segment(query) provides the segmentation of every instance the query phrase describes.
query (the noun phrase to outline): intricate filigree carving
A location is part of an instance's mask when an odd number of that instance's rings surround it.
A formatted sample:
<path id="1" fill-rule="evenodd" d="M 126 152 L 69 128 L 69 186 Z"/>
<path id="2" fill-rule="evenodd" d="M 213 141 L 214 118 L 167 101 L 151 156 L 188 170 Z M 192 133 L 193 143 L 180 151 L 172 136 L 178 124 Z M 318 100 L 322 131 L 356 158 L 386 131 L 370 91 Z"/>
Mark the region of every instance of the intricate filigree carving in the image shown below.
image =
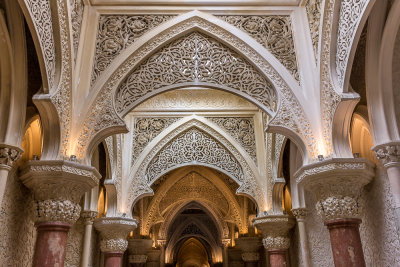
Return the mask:
<path id="1" fill-rule="evenodd" d="M 10 169 L 14 164 L 14 163 L 18 161 L 22 154 L 22 150 L 20 148 L 8 145 L 2 144 L 0 144 L 0 169 L 3 168 Z"/>
<path id="2" fill-rule="evenodd" d="M 392 163 L 399 163 L 400 161 L 400 143 L 388 143 L 390 144 L 385 144 L 377 146 L 374 149 L 376 157 L 381 161 L 383 165 L 388 165 Z"/>
<path id="3" fill-rule="evenodd" d="M 304 221 L 308 213 L 308 210 L 305 208 L 295 208 L 297 209 L 292 209 L 292 212 L 295 217 L 296 217 L 297 221 Z"/>
<path id="4" fill-rule="evenodd" d="M 74 54 L 76 59 L 79 42 L 82 20 L 83 18 L 84 4 L 82 0 L 72 0 L 70 1 L 71 11 L 71 20 L 72 28 L 73 34 L 72 32 L 73 41 L 73 45 L 75 53 Z"/>
<path id="5" fill-rule="evenodd" d="M 81 212 L 81 216 L 84 220 L 84 223 L 87 224 L 92 224 L 94 220 L 98 216 L 98 212 L 96 211 L 86 210 Z"/>
<path id="6" fill-rule="evenodd" d="M 92 84 L 109 65 L 112 61 L 117 56 L 125 49 L 132 44 L 145 33 L 155 27 L 173 17 L 174 16 L 162 15 L 101 15 L 99 18 L 98 32 L 96 42 L 96 48 L 93 71 L 92 74 Z"/>
<path id="7" fill-rule="evenodd" d="M 321 2 L 323 1 L 317 0 L 308 0 L 305 5 L 307 13 L 310 30 L 314 52 L 316 60 L 318 60 L 318 48 L 320 31 L 321 9 Z"/>
<path id="8" fill-rule="evenodd" d="M 269 236 L 264 238 L 263 239 L 263 244 L 265 249 L 288 249 L 290 246 L 290 239 L 287 237 L 273 237 Z"/>
<path id="9" fill-rule="evenodd" d="M 236 140 L 237 140 L 250 156 L 251 156 L 255 163 L 257 162 L 256 157 L 256 146 L 254 130 L 254 122 L 252 118 L 226 117 L 211 117 L 207 118 L 225 130 Z"/>
<path id="10" fill-rule="evenodd" d="M 319 200 L 316 205 L 316 209 L 321 216 L 324 221 L 333 219 L 342 218 L 360 218 L 362 214 L 363 210 L 362 204 L 356 198 L 347 196 L 332 196 L 325 199 Z"/>
<path id="11" fill-rule="evenodd" d="M 205 83 L 214 84 L 218 86 L 223 85 L 229 88 L 238 90 L 252 97 L 273 110 L 276 104 L 276 94 L 272 84 L 250 64 L 238 54 L 219 42 L 202 34 L 197 32 L 189 34 L 166 46 L 149 58 L 137 68 L 125 79 L 117 90 L 115 99 L 117 112 L 122 113 L 127 112 L 133 103 L 150 92 L 161 88 L 167 86 L 184 83 Z"/>
<path id="12" fill-rule="evenodd" d="M 133 140 L 132 155 L 132 160 L 131 164 L 133 165 L 137 158 L 146 146 L 149 143 L 158 135 L 165 129 L 172 124 L 180 119 L 180 117 L 175 117 L 153 118 L 148 118 L 134 118 Z"/>
<path id="13" fill-rule="evenodd" d="M 299 77 L 296 56 L 294 45 L 290 16 L 279 16 L 275 15 L 271 16 L 254 16 L 256 15 L 246 16 L 216 16 L 246 32 L 272 53 L 288 70 L 295 78 L 299 82 Z"/>
<path id="14" fill-rule="evenodd" d="M 198 163 L 214 166 L 227 172 L 234 176 L 239 181 L 243 181 L 243 171 L 239 163 L 231 153 L 217 141 L 207 134 L 195 128 L 181 134 L 171 142 L 164 147 L 153 159 L 147 168 L 147 180 L 150 184 L 155 178 L 171 169 L 175 166 L 183 164 Z"/>
<path id="15" fill-rule="evenodd" d="M 338 29 L 337 47 L 336 54 L 336 68 L 338 79 L 339 86 L 343 87 L 346 74 L 347 66 L 354 38 L 360 21 L 365 8 L 369 1 L 367 0 L 344 0 L 341 2 L 340 17 Z"/>
<path id="16" fill-rule="evenodd" d="M 81 208 L 78 204 L 74 204 L 74 203 L 68 200 L 46 200 L 37 202 L 37 207 L 35 208 L 36 212 L 36 221 L 40 222 L 53 221 L 58 221 L 73 224 L 77 221 L 80 215 Z"/>
<path id="17" fill-rule="evenodd" d="M 295 225 L 295 221 L 293 217 L 291 217 L 284 215 L 266 215 L 268 216 L 254 218 L 253 222 L 254 226 L 261 230 L 263 237 L 263 244 L 266 249 L 285 249 L 289 248 L 290 244 L 290 239 L 288 236 L 289 230 Z"/>

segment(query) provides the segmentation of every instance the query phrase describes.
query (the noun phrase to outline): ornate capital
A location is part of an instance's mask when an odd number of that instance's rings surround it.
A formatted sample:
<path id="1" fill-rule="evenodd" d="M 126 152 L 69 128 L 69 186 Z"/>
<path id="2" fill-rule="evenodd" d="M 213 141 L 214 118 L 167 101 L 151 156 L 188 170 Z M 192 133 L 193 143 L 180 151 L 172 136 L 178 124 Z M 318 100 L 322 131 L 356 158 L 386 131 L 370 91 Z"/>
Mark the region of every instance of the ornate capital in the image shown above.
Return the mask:
<path id="1" fill-rule="evenodd" d="M 147 259 L 147 255 L 130 255 L 129 258 L 129 263 L 146 263 Z"/>
<path id="2" fill-rule="evenodd" d="M 4 144 L 0 144 L 0 169 L 11 169 L 11 168 L 15 162 L 19 160 L 22 154 L 23 150 L 18 147 L 13 146 Z"/>
<path id="3" fill-rule="evenodd" d="M 81 217 L 84 219 L 85 225 L 89 224 L 93 224 L 93 222 L 96 218 L 98 216 L 98 212 L 96 211 L 86 210 L 81 212 Z"/>
<path id="4" fill-rule="evenodd" d="M 266 249 L 287 249 L 290 244 L 290 240 L 288 236 L 289 231 L 295 224 L 295 218 L 285 215 L 266 215 L 268 216 L 258 217 L 253 220 L 253 224 L 262 232 L 263 236 L 263 244 Z"/>
<path id="5" fill-rule="evenodd" d="M 157 240 L 158 246 L 163 247 L 166 245 L 167 241 L 168 240 Z"/>
<path id="6" fill-rule="evenodd" d="M 315 194 L 317 201 L 316 208 L 324 220 L 328 220 L 340 218 L 357 218 L 361 217 L 362 211 L 361 205 L 358 201 L 362 187 L 369 183 L 375 175 L 372 163 L 365 159 L 359 158 L 341 159 L 332 159 L 319 162 L 305 166 L 295 173 L 295 177 L 298 183 L 303 185 L 309 191 Z"/>
<path id="7" fill-rule="evenodd" d="M 245 262 L 254 262 L 259 261 L 259 259 L 260 257 L 258 252 L 245 252 L 240 256 L 242 256 L 242 260 Z"/>
<path id="8" fill-rule="evenodd" d="M 376 146 L 373 149 L 378 160 L 380 160 L 385 167 L 387 167 L 393 164 L 400 164 L 400 142 L 392 142 L 390 143 L 384 144 Z"/>
<path id="9" fill-rule="evenodd" d="M 307 216 L 308 212 L 309 211 L 305 208 L 295 208 L 297 209 L 292 209 L 292 212 L 295 217 L 296 217 L 297 221 L 304 221 L 306 216 Z"/>
<path id="10" fill-rule="evenodd" d="M 71 224 L 75 223 L 79 217 L 81 209 L 79 205 L 74 203 L 69 200 L 45 200 L 41 201 L 37 201 L 35 209 L 36 213 L 36 218 L 35 218 L 37 222 L 46 222 L 50 221 L 55 222 L 55 221 L 59 222 L 63 222 Z"/>
<path id="11" fill-rule="evenodd" d="M 79 203 L 81 196 L 92 188 L 97 185 L 101 176 L 94 167 L 80 164 L 75 162 L 59 160 L 46 161 L 38 160 L 36 161 L 30 161 L 25 164 L 22 169 L 20 178 L 24 184 L 34 192 L 35 198 L 38 201 L 51 199 L 56 200 L 68 200 L 74 203 Z"/>
<path id="12" fill-rule="evenodd" d="M 222 239 L 223 248 L 224 247 L 228 247 L 230 245 L 231 241 L 231 239 Z"/>
<path id="13" fill-rule="evenodd" d="M 130 231 L 134 230 L 137 226 L 136 220 L 127 218 L 113 217 L 108 218 L 104 217 L 98 219 L 94 221 L 94 225 L 96 229 L 100 232 L 101 240 L 100 244 L 100 248 L 102 252 L 123 252 L 127 249 L 128 245 L 128 241 L 126 239 Z"/>

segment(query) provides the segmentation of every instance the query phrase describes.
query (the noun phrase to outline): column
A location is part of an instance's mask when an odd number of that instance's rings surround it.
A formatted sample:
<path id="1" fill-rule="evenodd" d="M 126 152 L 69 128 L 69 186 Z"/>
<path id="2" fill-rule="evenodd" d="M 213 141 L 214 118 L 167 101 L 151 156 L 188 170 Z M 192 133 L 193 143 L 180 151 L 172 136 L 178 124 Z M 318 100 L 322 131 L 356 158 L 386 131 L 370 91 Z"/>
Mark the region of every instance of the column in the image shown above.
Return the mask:
<path id="1" fill-rule="evenodd" d="M 289 231 L 295 224 L 295 220 L 293 217 L 286 215 L 267 215 L 260 217 L 256 217 L 253 221 L 254 226 L 262 232 L 263 238 L 263 244 L 268 253 L 269 257 L 270 267 L 281 267 L 288 266 L 286 259 L 286 255 L 290 245 Z"/>
<path id="2" fill-rule="evenodd" d="M 305 208 L 295 208 L 297 209 L 292 209 L 292 212 L 296 219 L 299 232 L 300 244 L 303 261 L 305 267 L 311 267 L 310 254 L 308 240 L 305 223 L 305 219 L 307 214 L 307 209 Z"/>
<path id="3" fill-rule="evenodd" d="M 228 253 L 227 251 L 230 244 L 231 239 L 222 239 L 223 251 L 223 267 L 229 267 Z"/>
<path id="4" fill-rule="evenodd" d="M 23 150 L 19 148 L 14 146 L 4 144 L 0 144 L 0 206 L 1 208 L 2 200 L 4 195 L 8 177 L 9 172 L 14 165 L 20 158 L 22 154 Z"/>
<path id="5" fill-rule="evenodd" d="M 146 262 L 148 257 L 147 254 L 148 250 L 151 249 L 151 248 L 153 244 L 153 240 L 148 238 L 146 239 L 131 239 L 133 238 L 129 239 L 128 240 L 129 262 L 131 267 L 142 267 L 146 266 Z"/>
<path id="6" fill-rule="evenodd" d="M 35 213 L 35 225 L 37 229 L 37 236 L 33 262 L 33 267 L 38 267 L 63 266 L 64 264 L 67 237 L 69 230 L 79 217 L 81 208 L 78 204 L 84 192 L 89 190 L 98 184 L 100 175 L 95 168 L 74 162 L 58 160 L 50 161 L 42 161 L 37 160 L 27 162 L 21 170 L 21 174 L 20 178 L 24 184 L 34 192 L 36 202 Z"/>
<path id="7" fill-rule="evenodd" d="M 235 240 L 235 241 L 237 245 L 242 251 L 242 258 L 245 267 L 257 267 L 260 257 L 259 253 L 259 249 L 262 245 L 260 238 L 256 237 L 241 237 Z"/>
<path id="8" fill-rule="evenodd" d="M 82 256 L 81 267 L 87 267 L 89 263 L 90 250 L 90 246 L 92 234 L 92 228 L 94 219 L 97 217 L 98 213 L 97 211 L 82 211 L 81 216 L 84 220 L 85 228 L 83 244 L 83 249 Z"/>
<path id="9" fill-rule="evenodd" d="M 149 250 L 148 249 L 147 256 L 147 262 L 145 266 L 148 267 L 159 267 L 160 265 L 160 259 L 161 251 L 162 250 L 153 248 Z"/>
<path id="10" fill-rule="evenodd" d="M 122 267 L 122 258 L 124 253 L 128 246 L 127 235 L 137 227 L 137 223 L 134 219 L 122 217 L 104 217 L 95 220 L 94 223 L 95 228 L 100 232 L 101 241 L 100 244 L 100 248 L 104 255 L 104 267 Z"/>
<path id="11" fill-rule="evenodd" d="M 380 160 L 386 170 L 390 185 L 392 194 L 393 196 L 396 219 L 396 223 L 399 236 L 400 234 L 400 142 L 393 142 L 374 147 L 373 149 L 375 152 L 376 157 Z"/>
<path id="12" fill-rule="evenodd" d="M 316 209 L 321 216 L 330 233 L 330 238 L 335 266 L 340 267 L 344 266 L 349 267 L 364 267 L 365 263 L 359 231 L 359 226 L 361 222 L 362 210 L 359 200 L 361 193 L 362 187 L 369 183 L 375 175 L 372 164 L 366 159 L 357 158 L 345 159 L 331 159 L 319 162 L 302 167 L 295 175 L 297 183 L 301 184 L 310 192 L 314 193 L 317 200 Z"/>
<path id="13" fill-rule="evenodd" d="M 165 252 L 166 242 L 167 244 L 166 240 L 158 240 L 157 242 L 159 246 L 161 251 L 160 260 L 160 267 L 165 267 Z"/>

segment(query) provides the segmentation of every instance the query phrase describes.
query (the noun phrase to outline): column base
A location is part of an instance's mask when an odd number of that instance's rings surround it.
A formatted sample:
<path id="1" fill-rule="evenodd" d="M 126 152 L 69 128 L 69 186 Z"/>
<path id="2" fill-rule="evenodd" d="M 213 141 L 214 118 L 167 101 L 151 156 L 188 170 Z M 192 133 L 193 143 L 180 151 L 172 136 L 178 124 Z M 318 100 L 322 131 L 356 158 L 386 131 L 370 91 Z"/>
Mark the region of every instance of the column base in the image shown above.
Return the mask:
<path id="1" fill-rule="evenodd" d="M 121 265 L 122 258 L 124 254 L 124 252 L 119 252 L 119 251 L 117 252 L 104 252 L 104 267 L 120 267 Z"/>
<path id="2" fill-rule="evenodd" d="M 270 265 L 272 267 L 285 267 L 287 266 L 286 259 L 286 250 L 284 249 L 271 249 L 269 250 L 268 250 Z"/>
<path id="3" fill-rule="evenodd" d="M 35 224 L 37 231 L 37 235 L 34 258 L 32 267 L 43 267 L 64 266 L 65 253 L 68 233 L 72 225 L 67 223 L 57 222 L 40 222 Z"/>
<path id="4" fill-rule="evenodd" d="M 325 220 L 325 224 L 329 230 L 332 250 L 335 266 L 340 267 L 340 266 L 353 267 L 365 267 L 365 262 L 362 247 L 359 230 L 359 226 L 361 223 L 361 219 L 357 219 L 337 219 L 326 221 Z"/>

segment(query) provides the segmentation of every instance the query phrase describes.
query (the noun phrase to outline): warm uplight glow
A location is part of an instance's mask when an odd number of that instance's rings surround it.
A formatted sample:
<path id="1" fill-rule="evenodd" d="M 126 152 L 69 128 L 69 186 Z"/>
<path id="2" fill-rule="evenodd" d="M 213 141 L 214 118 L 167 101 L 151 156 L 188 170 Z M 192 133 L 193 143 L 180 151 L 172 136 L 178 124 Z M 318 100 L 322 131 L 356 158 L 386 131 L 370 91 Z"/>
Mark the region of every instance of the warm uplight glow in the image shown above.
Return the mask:
<path id="1" fill-rule="evenodd" d="M 321 155 L 325 157 L 327 156 L 327 153 L 324 142 L 322 139 L 319 139 L 318 142 L 318 155 Z"/>
<path id="2" fill-rule="evenodd" d="M 357 156 L 361 158 L 365 158 L 373 162 L 376 162 L 376 157 L 375 159 L 374 152 L 370 150 L 374 145 L 372 137 L 370 133 L 368 122 L 359 114 L 354 114 L 351 125 L 351 133 L 350 137 L 351 143 L 351 147 L 353 155 L 356 159 Z"/>
<path id="3" fill-rule="evenodd" d="M 25 162 L 29 160 L 33 160 L 34 159 L 34 155 L 36 155 L 38 159 L 40 159 L 42 152 L 43 139 L 42 136 L 42 129 L 40 120 L 39 116 L 36 116 L 36 119 L 33 120 L 26 131 L 21 145 L 24 152 L 22 155 L 22 159 L 21 162 Z"/>
<path id="4" fill-rule="evenodd" d="M 107 194 L 105 190 L 105 188 L 101 187 L 100 189 L 98 201 L 98 217 L 102 217 L 106 216 L 107 212 Z"/>

